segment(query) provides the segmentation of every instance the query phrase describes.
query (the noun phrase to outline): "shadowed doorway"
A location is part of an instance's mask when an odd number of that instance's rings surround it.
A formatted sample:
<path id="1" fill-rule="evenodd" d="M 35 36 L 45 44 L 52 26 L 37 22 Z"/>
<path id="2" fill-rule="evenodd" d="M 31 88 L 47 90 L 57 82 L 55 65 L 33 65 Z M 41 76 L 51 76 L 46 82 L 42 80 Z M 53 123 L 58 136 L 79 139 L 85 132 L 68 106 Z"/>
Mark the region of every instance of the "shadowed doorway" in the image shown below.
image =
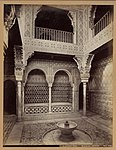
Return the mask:
<path id="1" fill-rule="evenodd" d="M 79 88 L 79 110 L 82 110 L 83 108 L 83 83 L 80 83 Z"/>
<path id="2" fill-rule="evenodd" d="M 4 115 L 9 114 L 9 115 L 12 114 L 16 114 L 16 86 L 14 82 L 10 80 L 6 80 L 4 83 Z"/>

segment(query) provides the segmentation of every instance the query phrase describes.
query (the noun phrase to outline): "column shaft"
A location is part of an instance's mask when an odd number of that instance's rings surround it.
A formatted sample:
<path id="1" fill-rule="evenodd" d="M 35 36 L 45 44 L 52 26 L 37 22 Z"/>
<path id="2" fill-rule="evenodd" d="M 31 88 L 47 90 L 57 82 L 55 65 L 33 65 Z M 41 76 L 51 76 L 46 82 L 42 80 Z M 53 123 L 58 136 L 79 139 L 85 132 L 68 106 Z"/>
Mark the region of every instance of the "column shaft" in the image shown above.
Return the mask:
<path id="1" fill-rule="evenodd" d="M 83 115 L 86 115 L 86 82 L 83 82 Z"/>
<path id="2" fill-rule="evenodd" d="M 24 85 L 23 83 L 22 90 L 22 115 L 24 115 Z"/>
<path id="3" fill-rule="evenodd" d="M 74 112 L 74 85 L 73 83 L 72 92 L 72 108 Z"/>
<path id="4" fill-rule="evenodd" d="M 49 87 L 49 114 L 51 111 L 51 84 Z"/>
<path id="5" fill-rule="evenodd" d="M 17 111 L 18 119 L 20 122 L 21 118 L 21 81 L 17 81 Z"/>

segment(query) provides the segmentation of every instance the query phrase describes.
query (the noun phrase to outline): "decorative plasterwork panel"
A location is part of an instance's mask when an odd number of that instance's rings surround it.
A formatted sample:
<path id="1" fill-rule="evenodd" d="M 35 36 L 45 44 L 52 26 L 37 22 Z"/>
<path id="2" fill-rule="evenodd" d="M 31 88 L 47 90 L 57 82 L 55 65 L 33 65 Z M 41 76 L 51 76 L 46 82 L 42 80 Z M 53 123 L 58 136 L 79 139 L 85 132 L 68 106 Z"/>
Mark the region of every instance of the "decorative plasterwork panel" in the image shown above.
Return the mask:
<path id="1" fill-rule="evenodd" d="M 24 36 L 27 37 L 32 37 L 32 5 L 25 5 L 25 31 Z"/>
<path id="2" fill-rule="evenodd" d="M 89 16 L 88 7 L 86 7 L 83 12 L 83 42 L 84 44 L 88 41 L 88 37 L 89 23 Z"/>
<path id="3" fill-rule="evenodd" d="M 83 49 L 83 11 L 78 11 L 78 29 L 77 27 L 78 33 L 78 38 L 77 36 L 78 40 L 78 48 L 81 52 Z"/>
<path id="4" fill-rule="evenodd" d="M 78 49 L 78 45 L 73 44 L 69 43 L 60 42 L 44 40 L 34 39 L 29 38 L 25 38 L 24 46 L 25 54 L 25 67 L 27 64 L 27 60 L 32 53 L 33 55 L 34 51 L 43 52 L 53 53 L 62 54 L 75 55 L 79 55 L 81 54 L 82 56 L 83 51 Z"/>

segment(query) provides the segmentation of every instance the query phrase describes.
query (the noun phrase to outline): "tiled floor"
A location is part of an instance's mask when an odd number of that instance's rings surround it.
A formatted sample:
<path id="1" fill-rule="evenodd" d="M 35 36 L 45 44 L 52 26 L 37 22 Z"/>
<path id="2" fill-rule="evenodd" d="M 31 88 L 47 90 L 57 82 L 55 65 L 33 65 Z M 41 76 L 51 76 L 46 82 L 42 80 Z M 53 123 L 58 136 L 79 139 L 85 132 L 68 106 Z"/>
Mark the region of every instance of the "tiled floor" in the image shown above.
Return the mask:
<path id="1" fill-rule="evenodd" d="M 81 131 L 83 131 L 90 135 L 90 138 L 91 136 L 93 142 L 92 146 L 111 146 L 112 144 L 112 121 L 108 120 L 105 120 L 100 116 L 89 112 L 86 117 L 84 117 L 80 114 L 82 113 L 76 114 L 64 114 L 56 115 L 58 114 L 50 115 L 42 115 L 45 117 L 41 117 L 41 120 L 38 120 L 38 116 L 35 116 L 32 121 L 29 121 L 29 118 L 24 118 L 25 121 L 20 122 L 16 122 L 10 134 L 4 134 L 4 145 L 27 145 L 45 145 L 43 138 L 46 133 L 54 129 L 57 129 L 56 123 L 63 120 L 71 120 L 77 123 L 77 129 Z M 54 145 L 54 143 L 49 144 L 52 145 Z M 36 121 L 35 119 L 36 117 Z"/>
<path id="2" fill-rule="evenodd" d="M 12 129 L 16 122 L 16 116 L 14 115 L 6 115 L 4 116 L 3 125 L 3 143 L 5 143 L 8 138 L 9 135 Z"/>

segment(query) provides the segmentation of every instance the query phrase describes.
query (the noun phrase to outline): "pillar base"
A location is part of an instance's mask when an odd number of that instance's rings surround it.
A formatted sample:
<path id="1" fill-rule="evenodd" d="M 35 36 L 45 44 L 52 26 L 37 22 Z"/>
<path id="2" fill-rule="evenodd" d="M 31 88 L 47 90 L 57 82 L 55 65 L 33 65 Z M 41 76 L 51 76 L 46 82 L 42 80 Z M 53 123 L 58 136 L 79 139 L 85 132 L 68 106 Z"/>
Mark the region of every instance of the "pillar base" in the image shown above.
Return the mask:
<path id="1" fill-rule="evenodd" d="M 21 122 L 23 120 L 22 117 L 18 117 L 17 120 L 17 122 Z"/>

